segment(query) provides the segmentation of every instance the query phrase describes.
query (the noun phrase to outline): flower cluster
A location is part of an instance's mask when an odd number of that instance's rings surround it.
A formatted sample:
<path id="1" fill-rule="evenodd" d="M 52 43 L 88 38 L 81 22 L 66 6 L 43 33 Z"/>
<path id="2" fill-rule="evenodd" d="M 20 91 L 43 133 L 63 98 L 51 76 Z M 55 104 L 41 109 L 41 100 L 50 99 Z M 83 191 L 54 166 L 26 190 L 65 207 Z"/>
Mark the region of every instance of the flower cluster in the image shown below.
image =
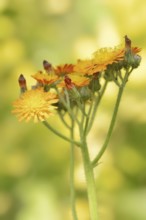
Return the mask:
<path id="1" fill-rule="evenodd" d="M 141 50 L 139 48 L 131 46 L 131 40 L 125 35 L 125 46 L 119 46 L 112 48 L 104 48 L 100 49 L 93 53 L 91 59 L 83 60 L 78 60 L 76 64 L 66 64 L 54 67 L 46 60 L 43 61 L 43 71 L 39 71 L 31 76 L 36 80 L 36 84 L 32 86 L 31 90 L 27 90 L 26 81 L 22 73 L 19 78 L 19 82 L 21 93 L 20 97 L 13 104 L 14 108 L 13 113 L 17 115 L 19 120 L 23 120 L 28 121 L 32 118 L 36 122 L 46 120 L 54 111 L 56 108 L 59 111 L 68 111 L 76 106 L 80 106 L 80 104 L 90 101 L 95 98 L 95 94 L 99 93 L 102 87 L 101 78 L 108 82 L 113 81 L 116 85 L 120 87 L 121 83 L 124 78 L 124 74 L 128 71 L 129 73 L 140 64 L 141 58 L 138 54 Z"/>

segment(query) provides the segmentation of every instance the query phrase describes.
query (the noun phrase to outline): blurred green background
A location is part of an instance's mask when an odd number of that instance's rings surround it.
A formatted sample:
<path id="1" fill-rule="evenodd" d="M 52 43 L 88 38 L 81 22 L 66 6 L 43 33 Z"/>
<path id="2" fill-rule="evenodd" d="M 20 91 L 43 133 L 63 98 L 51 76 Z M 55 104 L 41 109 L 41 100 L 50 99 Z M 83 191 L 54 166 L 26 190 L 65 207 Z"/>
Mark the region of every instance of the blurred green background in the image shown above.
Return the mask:
<path id="1" fill-rule="evenodd" d="M 54 65 L 66 63 L 74 63 L 77 58 L 86 58 L 99 47 L 114 46 L 122 42 L 125 34 L 131 38 L 134 46 L 142 47 L 142 62 L 139 68 L 133 72 L 125 90 L 121 104 L 115 129 L 108 149 L 95 171 L 97 187 L 98 209 L 101 220 L 146 220 L 146 214 L 146 112 L 146 41 L 146 30 L 145 26 L 146 16 L 146 0 L 130 0 L 126 1 L 120 0 L 23 0 L 0 0 L 0 220 L 72 220 L 70 208 L 69 185 L 69 156 L 70 150 L 68 144 L 47 130 L 42 124 L 24 123 L 19 123 L 12 113 L 12 102 L 19 96 L 18 77 L 22 73 L 26 76 L 29 87 L 34 83 L 30 76 L 42 67 L 42 62 L 45 58 Z M 89 141 L 91 157 L 95 155 L 104 140 L 112 111 L 117 90 L 114 85 L 110 85 L 98 112 L 97 119 L 89 136 Z M 76 171 L 77 207 L 80 220 L 89 220 L 88 208 L 86 201 L 86 189 L 80 154 L 77 148 L 76 153 Z M 51 124 L 66 132 L 56 116 L 50 119 Z"/>

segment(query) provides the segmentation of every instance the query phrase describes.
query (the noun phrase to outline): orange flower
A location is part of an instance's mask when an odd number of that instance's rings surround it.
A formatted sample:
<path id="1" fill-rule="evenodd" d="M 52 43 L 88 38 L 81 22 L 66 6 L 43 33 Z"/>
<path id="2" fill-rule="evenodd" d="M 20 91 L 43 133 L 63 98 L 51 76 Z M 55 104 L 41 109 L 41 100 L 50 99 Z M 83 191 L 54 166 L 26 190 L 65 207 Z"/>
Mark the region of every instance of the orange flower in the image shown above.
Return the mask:
<path id="1" fill-rule="evenodd" d="M 113 48 L 102 48 L 97 51 L 93 54 L 93 59 L 87 60 L 78 60 L 78 62 L 74 68 L 75 71 L 83 74 L 92 75 L 96 73 L 101 72 L 107 69 L 107 65 L 117 62 L 124 59 L 124 56 L 125 50 L 117 47 Z"/>
<path id="2" fill-rule="evenodd" d="M 94 55 L 94 60 L 95 58 L 94 62 L 100 66 L 100 65 L 102 66 L 103 65 L 107 66 L 109 64 L 113 64 L 111 63 L 117 62 L 124 59 L 124 51 L 125 53 L 124 49 L 118 48 L 120 47 L 117 47 L 113 48 L 102 48 L 95 52 Z"/>
<path id="3" fill-rule="evenodd" d="M 60 65 L 55 68 L 54 69 L 55 73 L 60 76 L 61 75 L 65 75 L 73 72 L 73 69 L 74 65 L 72 64 L 67 64 L 63 65 Z"/>
<path id="4" fill-rule="evenodd" d="M 58 80 L 58 76 L 55 75 L 54 72 L 48 74 L 48 73 L 40 71 L 39 70 L 36 74 L 32 75 L 33 78 L 37 80 L 37 82 L 38 82 L 44 85 L 45 84 L 49 85 L 57 81 Z"/>
<path id="5" fill-rule="evenodd" d="M 56 94 L 49 92 L 44 92 L 43 89 L 37 89 L 35 90 L 31 90 L 27 91 L 21 95 L 19 99 L 18 99 L 13 103 L 14 109 L 12 112 L 13 113 L 18 117 L 19 121 L 25 120 L 27 122 L 31 120 L 29 119 L 33 119 L 34 122 L 37 122 L 46 120 L 49 116 L 53 114 L 54 110 L 56 108 L 53 104 L 58 102 L 58 100 Z"/>

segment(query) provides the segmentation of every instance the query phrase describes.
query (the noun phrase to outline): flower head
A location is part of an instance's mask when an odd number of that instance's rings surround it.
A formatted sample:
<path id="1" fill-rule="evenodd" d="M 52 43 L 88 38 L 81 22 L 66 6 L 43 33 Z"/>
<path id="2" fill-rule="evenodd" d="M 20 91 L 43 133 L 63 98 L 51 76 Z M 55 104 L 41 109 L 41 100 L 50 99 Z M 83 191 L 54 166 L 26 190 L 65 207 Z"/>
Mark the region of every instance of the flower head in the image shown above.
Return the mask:
<path id="1" fill-rule="evenodd" d="M 123 48 L 116 47 L 114 48 L 102 48 L 95 52 L 94 51 L 93 58 L 94 59 L 86 60 L 78 60 L 78 62 L 75 67 L 74 70 L 83 74 L 92 75 L 96 73 L 102 72 L 102 71 L 106 70 L 108 65 L 119 61 L 124 59 L 124 55 L 125 51 Z"/>
<path id="2" fill-rule="evenodd" d="M 60 76 L 68 74 L 73 72 L 73 69 L 74 65 L 72 64 L 66 64 L 64 65 L 60 65 L 55 68 L 54 69 L 55 73 Z"/>
<path id="3" fill-rule="evenodd" d="M 45 72 L 39 71 L 35 74 L 31 76 L 33 77 L 33 78 L 37 80 L 37 82 L 43 85 L 48 85 L 52 84 L 58 80 L 58 76 L 55 75 L 54 72 L 49 73 L 49 74 Z"/>
<path id="4" fill-rule="evenodd" d="M 19 121 L 25 120 L 27 123 L 31 119 L 35 122 L 43 121 L 47 119 L 49 116 L 53 114 L 54 109 L 56 109 L 56 108 L 53 104 L 58 102 L 58 100 L 56 94 L 49 92 L 44 92 L 43 89 L 37 89 L 35 90 L 31 90 L 27 91 L 21 95 L 19 99 L 18 99 L 13 103 L 14 109 L 12 112 L 18 117 Z"/>
<path id="5" fill-rule="evenodd" d="M 108 66 L 106 65 L 111 64 L 119 61 L 124 59 L 124 53 L 125 53 L 124 49 L 118 48 L 120 47 L 116 47 L 114 48 L 102 48 L 95 52 L 94 55 L 94 60 L 95 58 L 94 62 L 98 65 L 100 66 L 104 65 L 102 66 Z"/>

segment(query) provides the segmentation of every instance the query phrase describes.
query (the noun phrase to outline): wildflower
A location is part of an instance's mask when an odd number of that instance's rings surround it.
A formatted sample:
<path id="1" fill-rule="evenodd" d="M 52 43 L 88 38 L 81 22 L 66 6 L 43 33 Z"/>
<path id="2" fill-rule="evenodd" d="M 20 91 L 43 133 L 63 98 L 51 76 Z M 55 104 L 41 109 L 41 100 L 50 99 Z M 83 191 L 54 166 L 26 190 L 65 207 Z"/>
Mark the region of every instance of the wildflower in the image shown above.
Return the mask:
<path id="1" fill-rule="evenodd" d="M 47 119 L 49 116 L 53 114 L 54 109 L 56 109 L 56 108 L 53 104 L 58 102 L 58 100 L 56 94 L 49 92 L 44 92 L 43 89 L 37 89 L 35 90 L 31 90 L 27 91 L 21 95 L 19 99 L 18 99 L 13 103 L 14 109 L 12 112 L 18 117 L 19 121 L 25 120 L 27 123 L 31 119 L 35 122 L 43 121 Z"/>
<path id="2" fill-rule="evenodd" d="M 96 74 L 101 72 L 107 69 L 107 66 L 114 63 L 124 59 L 124 54 L 125 52 L 123 48 L 116 47 L 114 48 L 102 48 L 95 52 L 94 51 L 93 58 L 94 59 L 86 60 L 79 60 L 74 69 L 77 72 L 84 73 L 82 74 L 92 75 L 96 73 Z"/>
<path id="3" fill-rule="evenodd" d="M 54 72 L 52 72 L 49 74 L 45 72 L 39 71 L 35 74 L 31 76 L 33 77 L 33 78 L 37 80 L 37 82 L 41 85 L 48 85 L 52 84 L 58 80 L 58 76 L 55 75 Z"/>
<path id="4" fill-rule="evenodd" d="M 55 68 L 54 69 L 55 73 L 60 76 L 64 76 L 65 75 L 73 72 L 74 70 L 73 71 L 74 65 L 72 64 L 66 64 L 64 65 L 60 65 Z"/>
<path id="5" fill-rule="evenodd" d="M 97 51 L 93 54 L 94 56 L 94 60 L 95 58 L 94 62 L 99 66 L 102 68 L 103 68 L 108 65 L 119 61 L 124 59 L 124 51 L 125 53 L 124 49 L 123 49 L 119 47 L 114 47 L 116 48 L 102 48 Z"/>

